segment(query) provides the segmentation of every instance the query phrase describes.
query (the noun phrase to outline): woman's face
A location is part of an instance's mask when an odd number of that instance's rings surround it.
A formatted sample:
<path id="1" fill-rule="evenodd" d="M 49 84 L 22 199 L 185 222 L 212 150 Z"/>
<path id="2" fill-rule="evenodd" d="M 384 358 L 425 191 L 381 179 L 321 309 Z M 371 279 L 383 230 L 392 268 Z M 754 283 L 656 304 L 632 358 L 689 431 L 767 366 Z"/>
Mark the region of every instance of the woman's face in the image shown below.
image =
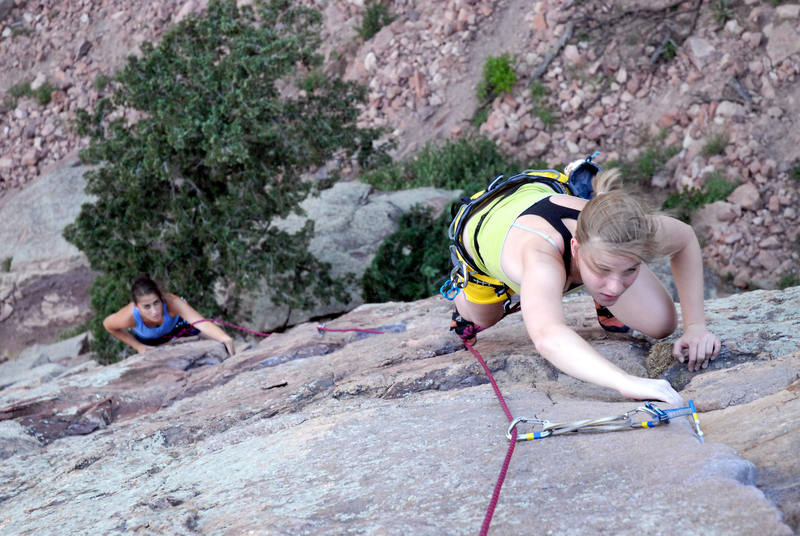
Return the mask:
<path id="1" fill-rule="evenodd" d="M 139 310 L 144 321 L 149 324 L 160 325 L 163 321 L 163 310 L 161 298 L 156 294 L 146 294 L 139 297 L 135 304 Z"/>
<path id="2" fill-rule="evenodd" d="M 601 247 L 584 248 L 582 253 L 580 245 L 576 242 L 573 250 L 577 259 L 577 263 L 581 277 L 586 289 L 599 304 L 604 307 L 613 306 L 626 289 L 632 285 L 638 276 L 641 264 L 640 260 L 604 251 Z"/>

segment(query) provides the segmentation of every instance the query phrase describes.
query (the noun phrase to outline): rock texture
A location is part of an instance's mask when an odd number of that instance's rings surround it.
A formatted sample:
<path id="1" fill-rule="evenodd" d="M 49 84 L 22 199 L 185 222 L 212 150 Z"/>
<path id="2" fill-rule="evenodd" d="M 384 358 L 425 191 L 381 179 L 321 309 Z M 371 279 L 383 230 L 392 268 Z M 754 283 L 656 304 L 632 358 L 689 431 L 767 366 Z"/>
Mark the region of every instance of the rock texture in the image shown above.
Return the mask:
<path id="1" fill-rule="evenodd" d="M 15 355 L 28 345 L 53 340 L 61 332 L 87 319 L 91 313 L 88 304 L 88 290 L 92 277 L 85 255 L 62 237 L 63 228 L 75 219 L 82 204 L 91 200 L 84 192 L 85 182 L 82 174 L 88 169 L 84 166 L 73 166 L 78 160 L 73 156 L 68 165 L 33 181 L 28 187 L 8 197 L 4 203 L 0 203 L 0 257 L 3 267 L 0 271 L 0 355 Z"/>
<path id="2" fill-rule="evenodd" d="M 505 417 L 479 364 L 448 331 L 450 304 L 439 297 L 412 303 L 365 305 L 331 323 L 327 328 L 371 328 L 385 333 L 319 332 L 313 323 L 270 336 L 223 361 L 224 349 L 214 341 L 189 341 L 152 350 L 107 367 L 98 367 L 87 355 L 65 356 L 63 350 L 41 347 L 0 366 L 0 377 L 13 379 L 0 390 L 0 534 L 89 533 L 134 532 L 180 534 L 474 534 L 479 529 L 507 448 Z M 517 445 L 492 525 L 492 534 L 550 533 L 671 534 L 791 534 L 800 527 L 796 507 L 800 502 L 800 478 L 795 456 L 800 440 L 797 395 L 800 378 L 800 354 L 796 348 L 800 286 L 784 291 L 758 291 L 707 302 L 711 329 L 720 334 L 729 359 L 713 369 L 692 375 L 682 394 L 696 400 L 707 443 L 700 444 L 687 418 L 654 429 L 554 437 Z M 536 355 L 524 332 L 519 314 L 482 333 L 476 346 L 488 363 L 514 415 L 565 421 L 619 414 L 639 406 L 609 391 L 565 377 Z M 578 296 L 564 302 L 569 322 L 607 357 L 633 374 L 646 375 L 645 360 L 652 341 L 605 335 L 596 325 L 590 299 Z M 11 366 L 28 374 L 9 374 Z"/>

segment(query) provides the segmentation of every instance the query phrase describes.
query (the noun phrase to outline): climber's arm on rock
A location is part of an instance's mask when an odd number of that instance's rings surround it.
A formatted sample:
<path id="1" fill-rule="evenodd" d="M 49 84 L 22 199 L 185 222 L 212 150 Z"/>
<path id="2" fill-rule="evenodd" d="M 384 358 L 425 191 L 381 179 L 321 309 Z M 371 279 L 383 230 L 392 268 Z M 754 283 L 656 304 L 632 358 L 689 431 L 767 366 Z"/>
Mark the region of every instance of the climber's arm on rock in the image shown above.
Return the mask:
<path id="1" fill-rule="evenodd" d="M 539 353 L 552 364 L 565 373 L 578 379 L 614 389 L 627 398 L 657 400 L 677 405 L 683 401 L 666 380 L 654 380 L 630 375 L 609 361 L 595 350 L 591 345 L 566 324 L 562 303 L 562 290 L 565 284 L 565 276 L 563 262 L 552 254 L 529 250 L 522 253 L 523 273 L 520 291 L 522 312 L 526 328 Z"/>
<path id="2" fill-rule="evenodd" d="M 720 349 L 720 339 L 706 328 L 704 312 L 703 265 L 701 249 L 693 229 L 689 225 L 670 217 L 658 216 L 656 243 L 661 246 L 658 253 L 669 257 L 672 271 L 679 297 L 683 321 L 683 333 L 673 345 L 673 354 L 681 363 L 688 359 L 688 369 L 692 371 L 707 367 L 709 362 L 717 357 Z"/>
<path id="3" fill-rule="evenodd" d="M 136 326 L 136 322 L 133 316 L 133 303 L 130 303 L 118 311 L 106 317 L 103 322 L 103 326 L 110 334 L 133 348 L 140 353 L 153 348 L 153 347 L 140 342 L 127 330 Z"/>
<path id="4" fill-rule="evenodd" d="M 171 293 L 165 293 L 164 298 L 167 305 L 168 312 L 173 316 L 177 314 L 187 322 L 191 324 L 209 338 L 219 341 L 223 344 L 230 355 L 234 355 L 235 351 L 233 339 L 218 326 L 211 321 L 201 322 L 197 322 L 204 319 L 202 315 L 181 298 Z"/>

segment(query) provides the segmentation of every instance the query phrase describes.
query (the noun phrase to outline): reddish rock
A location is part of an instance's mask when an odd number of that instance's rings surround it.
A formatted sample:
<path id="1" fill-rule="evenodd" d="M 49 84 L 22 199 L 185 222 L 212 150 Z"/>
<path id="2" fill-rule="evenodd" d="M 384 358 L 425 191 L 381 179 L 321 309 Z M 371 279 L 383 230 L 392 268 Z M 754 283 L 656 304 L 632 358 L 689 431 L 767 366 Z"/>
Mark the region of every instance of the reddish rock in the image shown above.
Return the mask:
<path id="1" fill-rule="evenodd" d="M 668 128 L 673 126 L 677 123 L 677 119 L 674 115 L 669 113 L 666 113 L 661 115 L 656 124 L 660 128 Z"/>
<path id="2" fill-rule="evenodd" d="M 548 27 L 544 13 L 538 12 L 534 15 L 533 24 L 533 30 L 539 32 L 544 31 L 548 29 Z"/>
<path id="3" fill-rule="evenodd" d="M 738 187 L 731 193 L 727 199 L 728 201 L 741 207 L 747 210 L 755 211 L 760 209 L 762 205 L 759 190 L 751 181 Z"/>

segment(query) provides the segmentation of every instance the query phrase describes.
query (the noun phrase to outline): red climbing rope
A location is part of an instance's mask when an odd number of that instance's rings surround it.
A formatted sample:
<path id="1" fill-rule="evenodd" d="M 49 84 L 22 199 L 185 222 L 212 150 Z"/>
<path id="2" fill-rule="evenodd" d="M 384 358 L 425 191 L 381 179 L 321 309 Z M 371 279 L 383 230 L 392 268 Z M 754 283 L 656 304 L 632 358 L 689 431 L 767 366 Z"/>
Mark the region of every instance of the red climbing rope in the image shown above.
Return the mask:
<path id="1" fill-rule="evenodd" d="M 498 502 L 501 489 L 505 479 L 516 444 L 517 430 L 515 426 L 511 432 L 512 436 L 502 467 L 493 491 L 491 499 L 480 530 L 480 536 L 486 536 L 488 532 L 494 512 Z M 476 358 L 484 370 L 491 384 L 509 423 L 513 422 L 513 417 L 490 370 L 481 355 L 469 344 L 465 342 L 465 346 Z M 340 329 L 328 328 L 323 325 L 317 326 L 318 332 L 359 332 L 377 334 L 384 334 L 384 331 L 360 328 L 346 328 Z M 202 319 L 191 324 L 193 326 L 199 323 L 209 321 L 228 326 L 255 335 L 266 337 L 271 334 L 256 332 L 224 321 L 208 318 L 210 319 Z"/>
<path id="2" fill-rule="evenodd" d="M 264 333 L 255 331 L 221 320 L 210 318 L 204 318 L 194 322 L 190 324 L 193 328 L 197 324 L 204 322 L 212 322 L 230 327 L 246 333 L 263 337 L 267 337 L 271 335 L 270 333 Z"/>
<path id="3" fill-rule="evenodd" d="M 384 334 L 384 332 L 376 330 L 359 328 L 352 328 L 340 329 L 328 328 L 323 325 L 317 327 L 319 332 L 359 332 L 377 334 Z"/>
<path id="4" fill-rule="evenodd" d="M 195 325 L 204 322 L 212 322 L 230 327 L 246 333 L 263 337 L 268 337 L 272 334 L 254 331 L 232 323 L 217 319 L 209 318 L 204 318 L 189 324 L 193 329 Z M 323 325 L 317 327 L 319 332 L 360 332 L 376 334 L 383 334 L 386 332 L 377 330 L 358 328 L 352 328 L 340 329 L 328 328 Z M 183 330 L 172 338 L 175 339 L 180 337 L 192 331 L 188 328 Z"/>
<path id="5" fill-rule="evenodd" d="M 512 431 L 512 437 L 499 475 L 480 531 L 480 536 L 486 536 L 498 501 L 500 492 L 506 476 L 515 447 L 517 431 L 516 427 Z M 476 358 L 483 368 L 487 375 L 503 410 L 509 422 L 513 422 L 513 417 L 488 367 L 480 354 L 469 344 L 465 342 L 466 347 Z"/>

